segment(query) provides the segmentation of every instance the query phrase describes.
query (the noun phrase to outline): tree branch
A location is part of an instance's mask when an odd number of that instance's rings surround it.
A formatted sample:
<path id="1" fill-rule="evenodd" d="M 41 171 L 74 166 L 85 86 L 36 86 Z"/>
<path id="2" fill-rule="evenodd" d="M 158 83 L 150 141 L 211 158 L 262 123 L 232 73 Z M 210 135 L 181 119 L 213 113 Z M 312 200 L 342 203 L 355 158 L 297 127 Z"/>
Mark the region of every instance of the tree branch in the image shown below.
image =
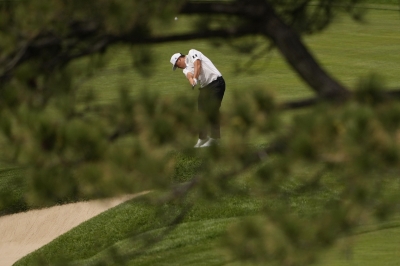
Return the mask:
<path id="1" fill-rule="evenodd" d="M 263 1 L 255 0 L 250 2 L 240 1 L 235 1 L 223 3 L 205 3 L 189 2 L 182 8 L 181 12 L 185 14 L 219 14 L 232 15 L 245 18 L 247 21 L 251 22 L 257 32 L 264 35 L 273 41 L 286 60 L 298 74 L 320 97 L 327 98 L 333 98 L 342 100 L 350 96 L 350 92 L 338 82 L 327 74 L 325 70 L 319 65 L 295 32 L 280 18 L 269 1 Z"/>
<path id="2" fill-rule="evenodd" d="M 285 103 L 280 104 L 279 109 L 284 110 L 296 109 L 313 106 L 314 105 L 320 102 L 321 102 L 322 99 L 318 97 L 312 97 L 314 98 L 300 99 L 302 100 L 283 102 Z"/>
<path id="3" fill-rule="evenodd" d="M 0 82 L 6 82 L 12 75 L 14 69 L 23 63 L 29 60 L 36 59 L 42 60 L 42 67 L 46 69 L 53 69 L 61 67 L 75 59 L 94 54 L 104 52 L 110 45 L 118 43 L 125 43 L 134 45 L 147 44 L 155 44 L 211 38 L 231 38 L 238 37 L 257 33 L 252 29 L 235 27 L 231 27 L 224 29 L 210 30 L 181 34 L 162 36 L 150 36 L 148 37 L 138 36 L 129 32 L 119 35 L 114 35 L 103 33 L 100 28 L 92 27 L 89 34 L 97 36 L 87 39 L 79 40 L 82 32 L 78 30 L 74 36 L 71 32 L 68 37 L 64 42 L 62 37 L 55 37 L 51 34 L 41 35 L 29 41 L 24 45 L 15 50 L 12 55 L 2 60 L 0 64 L 8 66 L 0 74 Z M 57 47 L 63 47 L 63 49 L 53 49 Z M 69 45 L 62 45 L 66 43 Z"/>
<path id="4" fill-rule="evenodd" d="M 392 97 L 400 99 L 400 89 L 393 89 L 389 90 L 386 92 L 388 96 L 392 98 Z"/>

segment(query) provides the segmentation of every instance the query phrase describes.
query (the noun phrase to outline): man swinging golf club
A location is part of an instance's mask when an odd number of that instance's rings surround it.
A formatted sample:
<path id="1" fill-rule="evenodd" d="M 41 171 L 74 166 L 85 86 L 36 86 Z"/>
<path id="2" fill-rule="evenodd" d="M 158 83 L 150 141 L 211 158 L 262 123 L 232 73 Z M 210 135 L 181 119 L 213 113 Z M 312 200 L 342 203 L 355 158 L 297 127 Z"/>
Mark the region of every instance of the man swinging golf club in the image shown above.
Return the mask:
<path id="1" fill-rule="evenodd" d="M 222 75 L 210 60 L 198 50 L 191 49 L 187 56 L 180 53 L 175 53 L 170 60 L 173 66 L 173 71 L 177 68 L 183 69 L 184 74 L 193 88 L 199 84 L 198 111 L 206 118 L 207 124 L 203 127 L 199 129 L 199 138 L 194 148 L 207 147 L 219 144 L 220 136 L 220 116 L 219 111 L 225 90 L 225 82 Z M 210 127 L 210 132 L 207 128 Z"/>

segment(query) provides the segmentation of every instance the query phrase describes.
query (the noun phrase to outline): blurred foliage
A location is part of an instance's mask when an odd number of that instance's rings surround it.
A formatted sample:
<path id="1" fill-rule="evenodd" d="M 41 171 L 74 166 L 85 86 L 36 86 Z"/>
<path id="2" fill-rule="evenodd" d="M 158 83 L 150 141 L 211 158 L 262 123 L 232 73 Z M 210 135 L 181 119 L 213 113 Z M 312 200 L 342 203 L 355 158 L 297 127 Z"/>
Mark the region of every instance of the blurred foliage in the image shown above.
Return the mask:
<path id="1" fill-rule="evenodd" d="M 227 234 L 226 243 L 233 257 L 254 262 L 274 261 L 281 265 L 305 265 L 315 261 L 319 252 L 333 243 L 340 237 L 349 234 L 359 225 L 368 221 L 387 219 L 399 209 L 400 111 L 399 103 L 384 96 L 380 90 L 383 86 L 377 78 L 363 79 L 353 98 L 348 103 L 322 104 L 311 107 L 296 115 L 289 125 L 283 124 L 283 113 L 273 96 L 262 88 L 246 95 L 235 95 L 230 111 L 223 115 L 224 126 L 229 133 L 220 146 L 198 151 L 193 149 L 193 135 L 205 119 L 196 115 L 196 103 L 188 96 L 164 96 L 145 90 L 134 97 L 123 87 L 118 88 L 120 97 L 111 103 L 97 104 L 94 95 L 89 92 L 81 99 L 73 77 L 78 73 L 88 78 L 99 68 L 107 64 L 104 42 L 113 45 L 113 36 L 122 35 L 126 38 L 148 38 L 155 30 L 152 25 L 165 23 L 186 1 L 143 0 L 131 1 L 113 0 L 91 1 L 65 0 L 49 1 L 0 1 L 0 61 L 9 63 L 0 67 L 0 73 L 8 77 L 0 83 L 0 142 L 2 163 L 23 169 L 24 181 L 8 185 L 4 172 L 0 174 L 6 187 L 1 194 L 2 212 L 45 206 L 62 202 L 103 197 L 149 190 L 169 190 L 172 184 L 183 184 L 181 189 L 171 190 L 171 201 L 179 201 L 187 195 L 191 189 L 198 189 L 197 197 L 213 200 L 221 193 L 248 193 L 249 197 L 282 199 L 280 204 L 272 206 L 265 204 L 257 217 L 243 221 L 231 228 L 234 233 Z M 270 1 L 285 21 L 300 33 L 316 33 L 326 28 L 339 11 L 345 11 L 359 19 L 362 12 L 356 8 L 357 0 L 327 1 Z M 309 193 L 322 187 L 327 175 L 334 176 L 337 185 L 321 211 L 312 214 L 288 212 L 288 199 L 297 193 Z M 132 66 L 146 77 L 151 77 L 151 53 L 148 47 L 135 45 L 132 49 Z M 265 43 L 250 37 L 230 44 L 243 52 L 257 51 Z M 203 27 L 217 28 L 225 23 L 247 23 L 227 17 L 204 20 L 202 16 L 199 20 Z M 31 46 L 29 52 L 23 49 L 24 45 L 43 34 L 52 45 L 44 51 Z M 10 198 L 6 192 L 23 183 L 23 202 Z M 74 66 L 71 61 L 92 54 L 85 70 Z M 248 175 L 246 189 L 233 185 L 228 181 Z M 282 143 L 276 154 L 267 154 L 269 146 L 265 143 Z M 35 54 L 35 59 L 15 65 L 13 59 Z M 248 139 L 260 140 L 256 144 L 248 143 Z M 307 173 L 299 174 L 299 169 L 310 169 Z M 15 47 L 21 48 L 22 54 L 15 53 Z M 174 214 L 179 215 L 179 203 Z M 160 200 L 162 207 L 167 202 Z"/>
<path id="2" fill-rule="evenodd" d="M 277 261 L 278 265 L 309 265 L 317 260 L 319 251 L 331 245 L 340 237 L 351 235 L 358 226 L 373 221 L 384 221 L 398 212 L 399 204 L 400 175 L 399 160 L 399 102 L 387 100 L 378 103 L 369 101 L 377 94 L 374 87 L 367 87 L 364 83 L 355 94 L 364 96 L 358 101 L 350 102 L 339 107 L 322 105 L 311 109 L 309 113 L 296 116 L 290 128 L 290 134 L 285 138 L 286 150 L 281 154 L 272 156 L 257 168 L 254 176 L 256 184 L 252 192 L 252 196 L 265 197 L 271 196 L 282 197 L 282 205 L 266 206 L 260 218 L 244 221 L 233 227 L 227 234 L 226 244 L 230 246 L 234 257 L 262 264 L 263 261 Z M 320 200 L 324 207 L 315 212 L 307 213 L 290 212 L 290 198 L 299 195 L 313 194 L 318 198 L 323 188 L 334 188 L 327 200 Z M 327 184 L 332 176 L 335 184 Z M 300 173 L 301 169 L 308 169 L 306 173 Z M 284 204 L 286 198 L 288 204 Z"/>

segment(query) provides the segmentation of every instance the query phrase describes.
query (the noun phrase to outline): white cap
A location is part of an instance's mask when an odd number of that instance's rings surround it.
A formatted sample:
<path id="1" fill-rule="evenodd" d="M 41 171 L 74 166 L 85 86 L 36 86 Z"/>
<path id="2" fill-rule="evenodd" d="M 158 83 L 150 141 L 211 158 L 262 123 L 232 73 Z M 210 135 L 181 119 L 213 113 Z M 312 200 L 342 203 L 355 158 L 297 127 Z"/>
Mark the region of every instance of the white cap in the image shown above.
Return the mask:
<path id="1" fill-rule="evenodd" d="M 174 64 L 176 64 L 176 61 L 183 55 L 180 53 L 176 53 L 171 57 L 170 61 L 173 66 L 172 70 L 173 69 L 174 70 L 178 67 Z"/>

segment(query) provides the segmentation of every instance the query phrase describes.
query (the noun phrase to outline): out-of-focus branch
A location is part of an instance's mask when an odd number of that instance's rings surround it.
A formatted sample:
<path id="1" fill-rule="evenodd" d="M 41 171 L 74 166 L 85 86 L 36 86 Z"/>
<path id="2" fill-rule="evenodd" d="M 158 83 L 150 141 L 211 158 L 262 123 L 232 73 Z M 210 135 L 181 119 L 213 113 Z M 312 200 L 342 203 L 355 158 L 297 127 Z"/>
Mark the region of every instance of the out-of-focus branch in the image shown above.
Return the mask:
<path id="1" fill-rule="evenodd" d="M 253 29 L 245 27 L 240 28 L 234 27 L 229 27 L 224 29 L 208 30 L 183 34 L 177 34 L 162 36 L 138 36 L 131 32 L 118 35 L 106 34 L 99 28 L 93 27 L 82 32 L 82 30 L 77 30 L 71 33 L 63 40 L 62 36 L 56 38 L 52 33 L 46 34 L 42 34 L 28 41 L 15 50 L 11 55 L 1 60 L 0 65 L 5 66 L 0 73 L 0 82 L 6 82 L 11 76 L 16 67 L 29 60 L 34 59 L 41 60 L 41 67 L 44 69 L 54 69 L 62 66 L 75 59 L 90 55 L 104 52 L 109 47 L 113 44 L 120 43 L 124 43 L 136 45 L 141 44 L 157 44 L 170 42 L 183 41 L 212 38 L 232 38 L 256 33 Z M 83 32 L 91 37 L 81 39 Z"/>
<path id="2" fill-rule="evenodd" d="M 278 108 L 282 110 L 287 110 L 303 108 L 312 106 L 320 102 L 321 102 L 321 98 L 316 97 L 312 97 L 312 98 L 303 99 L 299 100 L 285 102 L 281 104 L 280 104 Z"/>

